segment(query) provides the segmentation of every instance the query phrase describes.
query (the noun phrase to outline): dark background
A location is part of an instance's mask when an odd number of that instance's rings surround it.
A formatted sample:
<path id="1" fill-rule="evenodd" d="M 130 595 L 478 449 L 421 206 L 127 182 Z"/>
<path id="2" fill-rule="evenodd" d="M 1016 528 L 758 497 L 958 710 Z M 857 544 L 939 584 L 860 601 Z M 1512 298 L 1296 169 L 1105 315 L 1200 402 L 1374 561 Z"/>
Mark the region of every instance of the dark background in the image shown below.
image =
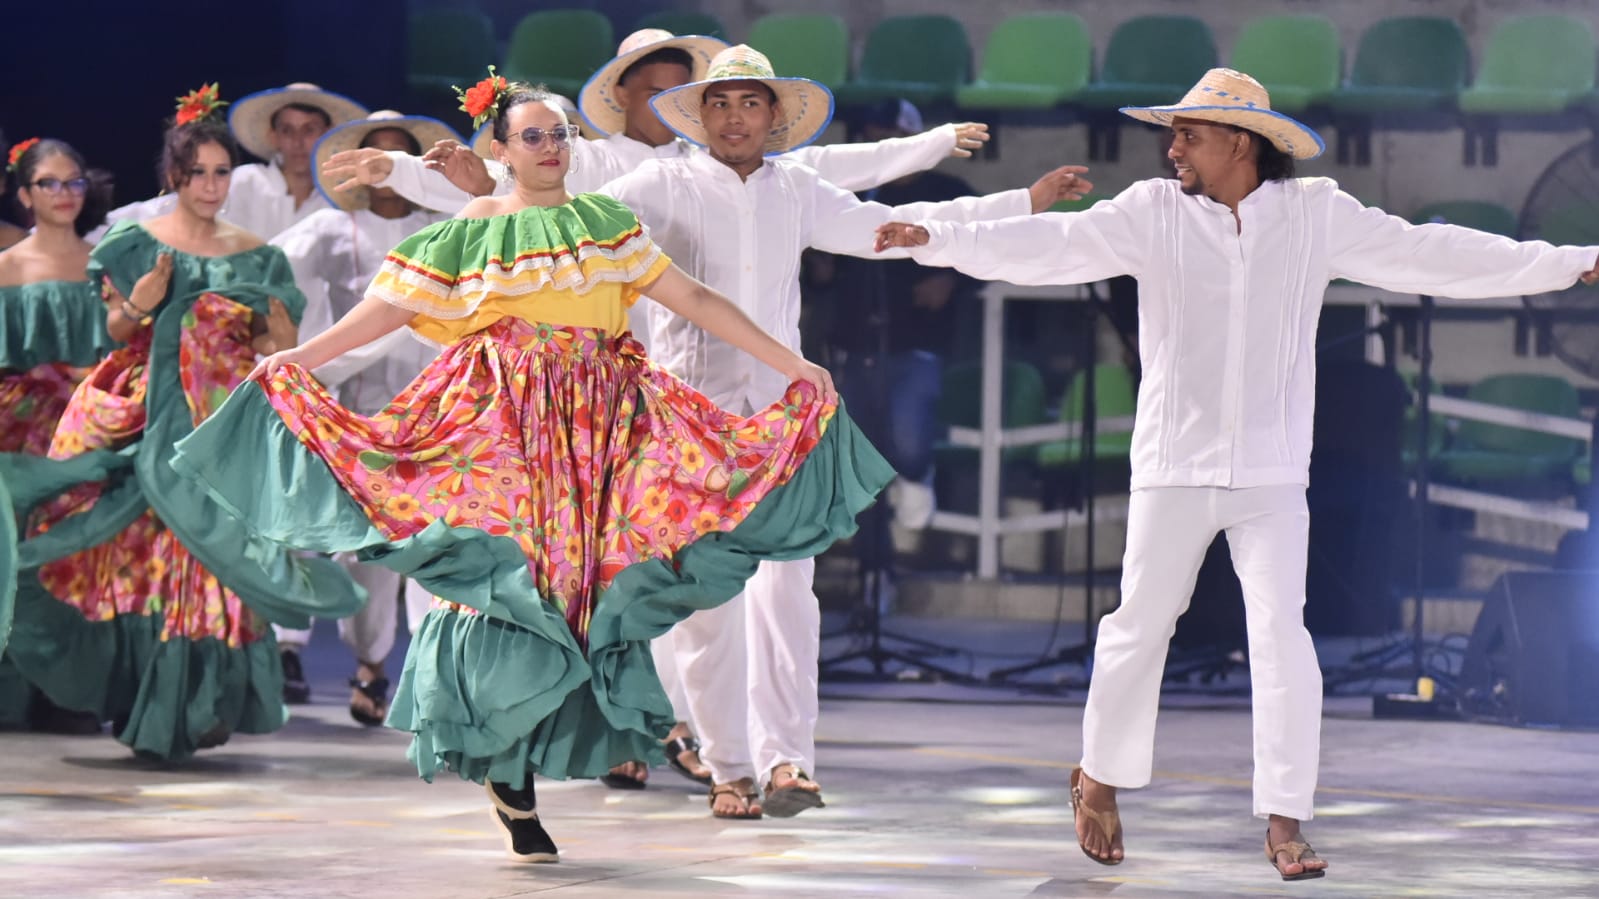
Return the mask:
<path id="1" fill-rule="evenodd" d="M 0 23 L 0 126 L 11 143 L 35 135 L 62 138 L 82 151 L 91 165 L 114 172 L 118 205 L 156 194 L 154 167 L 165 122 L 174 111 L 174 98 L 207 82 L 216 81 L 225 100 L 295 81 L 310 81 L 352 97 L 373 109 L 404 106 L 407 3 L 381 0 L 268 0 L 253 3 L 147 2 L 23 2 L 7 2 Z"/>

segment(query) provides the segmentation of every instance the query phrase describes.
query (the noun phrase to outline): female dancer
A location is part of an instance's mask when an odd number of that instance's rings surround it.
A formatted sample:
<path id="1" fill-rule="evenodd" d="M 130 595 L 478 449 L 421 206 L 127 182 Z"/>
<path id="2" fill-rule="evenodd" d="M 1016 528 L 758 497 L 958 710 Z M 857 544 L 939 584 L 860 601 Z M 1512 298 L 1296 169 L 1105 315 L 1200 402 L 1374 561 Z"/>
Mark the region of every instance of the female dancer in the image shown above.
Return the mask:
<path id="1" fill-rule="evenodd" d="M 16 204 L 25 219 L 33 222 L 33 231 L 0 255 L 0 452 L 44 456 L 59 419 L 86 366 L 94 364 L 111 349 L 99 296 L 86 274 L 91 246 L 81 237 L 102 222 L 111 200 L 109 179 L 101 172 L 89 170 L 79 152 L 62 141 L 34 137 L 18 144 L 7 154 L 9 174 L 17 180 Z M 62 733 L 98 733 L 100 725 L 96 717 L 57 708 L 20 677 L 8 656 L 0 656 L 0 726 L 26 726 Z M 14 568 L 5 586 L 8 594 L 14 587 Z"/>
<path id="2" fill-rule="evenodd" d="M 20 574 L 10 651 L 20 671 L 57 704 L 112 720 L 118 738 L 140 754 L 172 761 L 225 741 L 232 732 L 265 733 L 282 725 L 281 674 L 270 631 L 240 597 L 270 611 L 286 601 L 306 608 L 315 594 L 352 611 L 359 595 L 331 562 L 292 560 L 274 547 L 251 547 L 249 534 L 216 514 L 165 465 L 174 443 L 207 416 L 251 370 L 256 354 L 292 346 L 302 299 L 281 252 L 217 218 L 238 152 L 227 129 L 210 117 L 218 104 L 190 96 L 166 136 L 159 175 L 178 198 L 173 212 L 144 224 L 124 223 L 112 229 L 91 253 L 88 275 L 102 290 L 107 332 L 123 345 L 97 364 L 73 395 L 53 436 L 48 455 L 70 467 L 100 450 L 117 450 L 126 465 L 115 476 L 68 490 L 39 509 L 38 532 L 22 548 L 44 564 Z"/>
<path id="3" fill-rule="evenodd" d="M 493 79 L 470 91 L 467 111 L 495 120 L 495 153 L 515 175 L 512 195 L 474 200 L 459 218 L 426 228 L 391 252 L 362 303 L 324 334 L 264 361 L 248 384 L 181 446 L 174 464 L 265 535 L 302 550 L 353 551 L 419 580 L 441 599 L 413 640 L 388 723 L 414 734 L 411 755 L 424 779 L 444 768 L 486 785 L 509 854 L 519 861 L 555 861 L 558 851 L 539 821 L 531 775 L 595 778 L 628 759 L 658 760 L 674 717 L 650 661 L 648 642 L 692 612 L 734 597 L 761 559 L 810 556 L 843 534 L 893 473 L 838 407 L 829 376 L 757 328 L 732 302 L 684 274 L 664 256 L 626 208 L 606 196 L 568 194 L 565 179 L 576 129 L 544 91 Z M 648 361 L 625 329 L 628 307 L 644 293 L 782 372 L 794 382 L 782 401 L 746 419 L 727 414 Z M 341 407 L 306 371 L 406 324 L 446 348 L 378 417 L 357 416 Z"/>

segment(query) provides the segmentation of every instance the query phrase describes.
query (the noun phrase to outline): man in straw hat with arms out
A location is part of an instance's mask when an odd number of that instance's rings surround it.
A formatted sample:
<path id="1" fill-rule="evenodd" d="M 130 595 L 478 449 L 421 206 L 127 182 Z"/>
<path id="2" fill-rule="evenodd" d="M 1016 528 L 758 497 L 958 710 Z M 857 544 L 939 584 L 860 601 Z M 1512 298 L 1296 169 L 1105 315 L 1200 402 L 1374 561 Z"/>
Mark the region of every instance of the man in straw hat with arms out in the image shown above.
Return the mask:
<path id="1" fill-rule="evenodd" d="M 265 163 L 240 165 L 233 171 L 227 202 L 219 217 L 269 241 L 291 225 L 330 205 L 317 191 L 311 169 L 312 150 L 319 139 L 333 127 L 365 117 L 368 111 L 357 102 L 309 83 L 297 83 L 248 95 L 230 105 L 228 125 L 239 145 Z M 176 201 L 174 195 L 167 194 L 116 209 L 107 216 L 107 227 L 123 219 L 141 221 L 168 213 Z"/>
<path id="2" fill-rule="evenodd" d="M 661 123 L 648 103 L 656 94 L 702 78 L 711 58 L 728 45 L 717 37 L 675 36 L 663 29 L 644 29 L 631 34 L 620 45 L 617 56 L 593 75 L 580 94 L 578 105 L 585 122 L 603 139 L 575 143 L 568 187 L 575 193 L 589 192 L 655 158 L 676 158 L 694 150 Z M 424 206 L 454 213 L 475 196 L 506 193 L 512 182 L 498 162 L 485 160 L 458 142 L 450 140 L 427 152 L 425 165 L 399 155 L 355 152 L 334 155 L 328 173 L 339 186 L 362 184 L 386 185 Z M 863 190 L 933 166 L 949 156 L 968 156 L 988 139 L 987 126 L 977 123 L 944 124 L 916 136 L 876 142 L 797 149 L 796 159 L 819 170 L 826 179 L 850 190 Z"/>
<path id="3" fill-rule="evenodd" d="M 1150 783 L 1158 697 L 1167 647 L 1209 542 L 1224 530 L 1245 598 L 1254 717 L 1254 814 L 1268 819 L 1265 855 L 1284 880 L 1323 876 L 1325 866 L 1300 835 L 1300 823 L 1311 818 L 1317 776 L 1322 685 L 1313 644 L 1302 622 L 1309 526 L 1305 498 L 1311 447 L 1316 328 L 1325 285 L 1337 277 L 1400 292 L 1469 298 L 1544 292 L 1599 280 L 1599 248 L 1516 241 L 1446 224 L 1413 225 L 1360 203 L 1327 178 L 1292 178 L 1294 160 L 1315 158 L 1324 148 L 1315 131 L 1271 109 L 1266 90 L 1248 74 L 1214 68 L 1175 106 L 1123 109 L 1134 119 L 1171 126 L 1177 179 L 1145 180 L 1084 212 L 972 225 L 892 223 L 879 231 L 882 246 L 912 247 L 916 261 L 955 267 L 977 277 L 1027 284 L 1080 284 L 1128 273 L 1138 278 L 1143 372 L 1132 451 L 1133 471 L 1120 609 L 1101 620 L 1084 723 L 1084 754 L 1070 781 L 1079 845 L 1094 861 L 1117 865 L 1124 855 L 1115 791 Z"/>
<path id="4" fill-rule="evenodd" d="M 748 315 L 793 350 L 799 351 L 799 259 L 804 248 L 869 256 L 875 227 L 896 213 L 891 207 L 866 203 L 793 158 L 793 150 L 814 140 L 832 119 L 833 99 L 825 87 L 807 79 L 777 77 L 764 56 L 745 45 L 719 52 L 701 80 L 659 93 L 651 104 L 671 130 L 706 150 L 652 162 L 602 188 L 634 210 L 657 242 L 689 271 L 734 299 Z M 821 805 L 820 787 L 808 774 L 814 764 L 819 624 L 818 602 L 811 590 L 814 561 L 762 564 L 739 601 L 686 620 L 674 635 L 679 672 L 703 743 L 702 757 L 713 773 L 712 813 L 721 817 L 787 816 Z M 786 387 L 758 370 L 754 360 L 676 315 L 650 312 L 650 341 L 658 363 L 704 393 L 713 402 L 732 411 L 761 409 Z M 1034 189 L 902 208 L 901 213 L 966 219 L 1026 214 L 1087 186 L 1074 177 L 1077 168 L 1048 175 Z M 755 789 L 757 776 L 768 786 L 764 796 Z"/>
<path id="5" fill-rule="evenodd" d="M 335 193 L 319 175 L 316 189 L 329 208 L 318 209 L 270 241 L 283 250 L 308 304 L 300 331 L 303 340 L 319 334 L 357 306 L 389 250 L 408 236 L 449 216 L 419 207 L 388 189 L 373 188 Z M 383 665 L 394 643 L 402 577 L 388 568 L 345 560 L 347 569 L 369 596 L 359 613 L 339 622 L 339 636 L 357 657 L 357 671 L 350 681 L 352 718 L 367 726 L 381 725 L 387 710 L 389 684 Z M 401 330 L 317 368 L 313 374 L 334 392 L 341 405 L 364 415 L 376 415 L 404 390 L 434 356 L 437 351 Z M 457 137 L 452 129 L 435 119 L 385 110 L 331 129 L 317 144 L 311 156 L 311 171 L 334 153 L 359 146 L 417 154 L 438 141 Z M 413 629 L 427 613 L 432 597 L 414 581 L 404 581 L 407 618 Z M 284 651 L 298 652 L 309 642 L 310 630 L 277 629 L 278 642 Z"/>

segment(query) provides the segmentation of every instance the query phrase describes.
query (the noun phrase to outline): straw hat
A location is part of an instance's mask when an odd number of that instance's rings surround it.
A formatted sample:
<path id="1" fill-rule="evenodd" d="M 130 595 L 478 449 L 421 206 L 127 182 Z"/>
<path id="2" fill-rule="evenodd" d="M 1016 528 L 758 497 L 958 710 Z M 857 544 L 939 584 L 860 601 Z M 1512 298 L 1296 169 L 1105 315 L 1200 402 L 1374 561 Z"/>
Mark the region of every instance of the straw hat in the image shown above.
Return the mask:
<path id="1" fill-rule="evenodd" d="M 690 80 L 703 79 L 714 55 L 728 46 L 726 42 L 718 38 L 697 35 L 677 36 L 664 29 L 650 28 L 634 32 L 621 42 L 616 57 L 597 71 L 582 88 L 579 97 L 582 119 L 602 137 L 625 129 L 625 111 L 616 96 L 616 89 L 622 76 L 630 66 L 651 53 L 668 48 L 677 48 L 688 52 L 693 61 Z"/>
<path id="2" fill-rule="evenodd" d="M 368 190 L 361 188 L 344 191 L 333 191 L 333 183 L 324 181 L 323 168 L 328 159 L 336 153 L 357 148 L 368 135 L 377 130 L 398 129 L 411 133 L 425 153 L 439 140 L 448 139 L 460 140 L 460 135 L 440 120 L 423 116 L 408 116 L 393 110 L 379 110 L 362 119 L 337 126 L 326 133 L 318 142 L 313 151 L 313 173 L 318 191 L 335 207 L 348 211 L 364 208 L 369 204 Z"/>
<path id="3" fill-rule="evenodd" d="M 238 143 L 247 151 L 260 159 L 271 159 L 275 152 L 271 140 L 271 119 L 277 111 L 291 104 L 305 104 L 322 109 L 330 116 L 332 126 L 336 126 L 365 117 L 369 112 L 364 106 L 344 96 L 330 92 L 310 83 L 294 83 L 281 88 L 275 88 L 247 95 L 232 104 L 227 122 Z"/>
<path id="4" fill-rule="evenodd" d="M 1267 90 L 1250 75 L 1226 68 L 1212 68 L 1176 105 L 1152 107 L 1124 107 L 1119 111 L 1140 121 L 1169 126 L 1175 116 L 1233 125 L 1263 136 L 1280 150 L 1296 159 L 1309 159 L 1321 155 L 1325 143 L 1314 130 L 1290 117 L 1271 110 Z"/>
<path id="5" fill-rule="evenodd" d="M 477 155 L 486 159 L 492 159 L 491 144 L 493 140 L 493 119 L 483 124 L 473 135 L 470 142 L 470 149 Z M 565 95 L 552 93 L 551 98 L 566 112 L 569 123 L 578 124 L 581 136 L 592 139 L 594 135 L 591 128 L 584 127 L 579 115 L 577 106 Z"/>
<path id="6" fill-rule="evenodd" d="M 705 89 L 712 84 L 730 81 L 759 81 L 772 89 L 777 97 L 781 115 L 775 119 L 765 147 L 765 155 L 776 155 L 812 143 L 825 129 L 833 118 L 834 100 L 832 93 L 820 83 L 804 78 L 778 78 L 765 55 L 745 44 L 725 48 L 713 58 L 704 79 L 665 91 L 652 98 L 651 104 L 664 123 L 683 138 L 701 146 L 707 145 L 706 133 L 700 117 L 700 108 Z"/>

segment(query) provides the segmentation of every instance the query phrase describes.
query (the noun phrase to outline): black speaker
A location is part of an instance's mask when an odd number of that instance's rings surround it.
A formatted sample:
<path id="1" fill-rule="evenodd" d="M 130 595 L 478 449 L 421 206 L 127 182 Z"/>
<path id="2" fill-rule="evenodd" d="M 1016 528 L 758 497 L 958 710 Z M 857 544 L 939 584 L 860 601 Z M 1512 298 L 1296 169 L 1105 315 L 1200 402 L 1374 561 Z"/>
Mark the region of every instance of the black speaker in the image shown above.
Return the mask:
<path id="1" fill-rule="evenodd" d="M 1496 582 L 1470 635 L 1459 687 L 1459 702 L 1465 714 L 1512 724 L 1599 727 L 1599 570 L 1506 573 Z"/>

